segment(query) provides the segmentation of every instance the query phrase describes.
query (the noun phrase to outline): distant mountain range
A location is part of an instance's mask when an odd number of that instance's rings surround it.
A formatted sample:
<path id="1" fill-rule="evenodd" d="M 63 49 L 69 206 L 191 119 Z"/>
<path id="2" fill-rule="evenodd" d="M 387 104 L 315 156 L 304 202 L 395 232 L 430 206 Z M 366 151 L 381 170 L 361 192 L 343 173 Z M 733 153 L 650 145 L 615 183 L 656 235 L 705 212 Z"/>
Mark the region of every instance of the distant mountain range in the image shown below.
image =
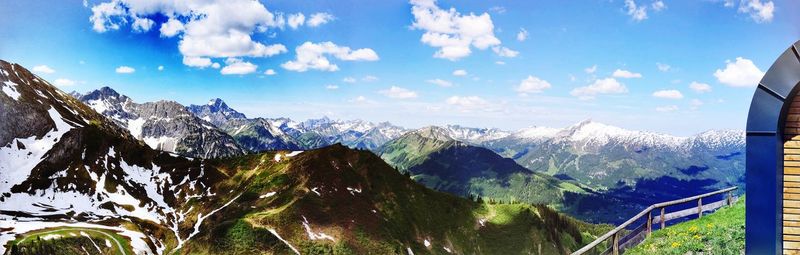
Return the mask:
<path id="1" fill-rule="evenodd" d="M 154 148 L 190 157 L 210 158 L 236 156 L 248 153 L 277 150 L 308 150 L 340 143 L 351 148 L 371 150 L 402 172 L 411 174 L 417 181 L 431 188 L 467 197 L 478 196 L 496 200 L 551 204 L 583 219 L 598 222 L 617 222 L 625 218 L 618 208 L 627 206 L 632 210 L 682 194 L 692 194 L 733 185 L 744 187 L 744 132 L 729 130 L 708 131 L 692 137 L 681 137 L 650 132 L 632 131 L 587 120 L 565 128 L 531 127 L 513 131 L 484 128 L 473 128 L 454 125 L 408 129 L 385 122 L 375 123 L 359 120 L 332 120 L 324 117 L 300 122 L 285 118 L 250 118 L 230 107 L 221 99 L 212 99 L 206 104 L 185 107 L 170 101 L 138 104 L 106 87 L 83 95 L 75 93 L 85 103 Z"/>
<path id="2" fill-rule="evenodd" d="M 96 237 L 62 234 L 67 229 L 104 233 L 120 246 L 137 254 L 306 254 L 563 254 L 575 250 L 607 230 L 608 226 L 589 224 L 564 216 L 544 205 L 481 203 L 429 189 L 404 176 L 370 151 L 351 149 L 340 144 L 304 151 L 274 151 L 209 159 L 183 157 L 174 153 L 197 154 L 208 158 L 218 148 L 237 148 L 216 146 L 218 141 L 194 137 L 216 134 L 219 139 L 232 139 L 208 119 L 186 114 L 186 109 L 169 102 L 137 104 L 108 90 L 80 96 L 87 104 L 63 92 L 21 66 L 0 60 L 0 190 L 0 253 L 23 251 L 35 254 L 44 251 L 87 251 L 85 245 L 97 246 Z M 341 122 L 325 121 L 318 123 L 302 123 L 302 127 L 311 129 L 318 126 L 334 127 Z M 147 141 L 148 137 L 175 139 L 175 146 Z M 528 170 L 513 166 L 509 171 L 498 169 L 497 173 L 514 173 Z M 26 236 L 40 235 L 42 230 L 49 234 L 26 240 Z M 509 162 L 487 154 L 493 160 Z M 185 144 L 196 147 L 182 149 Z M 187 138 L 196 143 L 184 143 Z"/>

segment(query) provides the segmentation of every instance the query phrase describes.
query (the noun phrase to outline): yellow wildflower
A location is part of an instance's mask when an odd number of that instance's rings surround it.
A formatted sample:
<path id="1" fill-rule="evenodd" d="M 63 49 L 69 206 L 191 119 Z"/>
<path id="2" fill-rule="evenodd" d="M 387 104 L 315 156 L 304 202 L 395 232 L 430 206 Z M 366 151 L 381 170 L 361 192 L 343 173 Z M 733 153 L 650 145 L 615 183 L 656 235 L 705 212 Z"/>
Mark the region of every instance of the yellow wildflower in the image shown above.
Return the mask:
<path id="1" fill-rule="evenodd" d="M 695 234 L 693 237 L 696 239 L 700 239 L 703 237 L 698 234 Z"/>
<path id="2" fill-rule="evenodd" d="M 674 248 L 676 248 L 680 246 L 680 243 L 676 242 L 674 242 L 670 245 Z"/>

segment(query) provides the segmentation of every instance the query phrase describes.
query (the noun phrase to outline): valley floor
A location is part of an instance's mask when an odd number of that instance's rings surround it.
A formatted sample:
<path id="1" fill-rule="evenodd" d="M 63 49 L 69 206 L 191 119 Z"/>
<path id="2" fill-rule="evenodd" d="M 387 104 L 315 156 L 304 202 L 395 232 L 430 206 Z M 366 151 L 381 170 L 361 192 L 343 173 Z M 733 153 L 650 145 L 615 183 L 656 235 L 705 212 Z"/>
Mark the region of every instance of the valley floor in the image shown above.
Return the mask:
<path id="1" fill-rule="evenodd" d="M 731 207 L 721 209 L 712 214 L 698 219 L 685 222 L 660 230 L 654 231 L 651 236 L 642 243 L 625 253 L 628 254 L 733 254 L 744 254 L 745 244 L 745 197 L 743 197 Z"/>

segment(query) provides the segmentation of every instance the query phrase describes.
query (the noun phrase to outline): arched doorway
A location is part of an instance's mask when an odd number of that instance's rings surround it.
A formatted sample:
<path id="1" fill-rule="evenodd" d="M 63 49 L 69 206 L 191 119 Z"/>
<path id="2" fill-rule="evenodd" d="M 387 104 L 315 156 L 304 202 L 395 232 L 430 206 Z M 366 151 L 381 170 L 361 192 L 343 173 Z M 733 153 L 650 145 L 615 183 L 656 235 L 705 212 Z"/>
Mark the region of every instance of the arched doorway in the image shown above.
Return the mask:
<path id="1" fill-rule="evenodd" d="M 800 254 L 800 97 L 795 96 L 800 89 L 800 56 L 798 52 L 799 41 L 785 50 L 767 72 L 755 90 L 747 120 L 746 151 L 746 250 L 747 254 Z"/>

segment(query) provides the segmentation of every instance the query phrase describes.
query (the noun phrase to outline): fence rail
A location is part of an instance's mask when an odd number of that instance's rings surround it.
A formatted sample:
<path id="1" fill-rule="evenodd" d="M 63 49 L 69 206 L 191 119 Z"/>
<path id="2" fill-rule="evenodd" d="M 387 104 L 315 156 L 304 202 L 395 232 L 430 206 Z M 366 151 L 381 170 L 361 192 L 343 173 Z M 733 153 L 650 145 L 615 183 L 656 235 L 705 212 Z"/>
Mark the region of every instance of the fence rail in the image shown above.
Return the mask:
<path id="1" fill-rule="evenodd" d="M 696 214 L 701 218 L 704 211 L 711 211 L 726 205 L 730 206 L 734 203 L 736 198 L 732 194 L 738 187 L 730 187 L 723 189 L 699 195 L 655 204 L 651 205 L 630 219 L 578 250 L 572 253 L 572 255 L 582 255 L 596 248 L 598 245 L 607 240 L 611 241 L 610 247 L 601 254 L 612 254 L 617 255 L 621 252 L 641 242 L 652 233 L 653 224 L 660 224 L 660 228 L 664 228 L 667 221 L 678 219 Z M 665 207 L 687 203 L 697 201 L 697 207 L 691 208 L 669 213 L 665 213 Z M 722 200 L 707 204 L 703 204 L 703 198 L 709 197 L 727 192 L 727 196 Z M 640 220 L 642 217 L 646 217 L 646 223 L 636 227 L 627 235 L 621 236 L 624 230 L 634 223 Z"/>

